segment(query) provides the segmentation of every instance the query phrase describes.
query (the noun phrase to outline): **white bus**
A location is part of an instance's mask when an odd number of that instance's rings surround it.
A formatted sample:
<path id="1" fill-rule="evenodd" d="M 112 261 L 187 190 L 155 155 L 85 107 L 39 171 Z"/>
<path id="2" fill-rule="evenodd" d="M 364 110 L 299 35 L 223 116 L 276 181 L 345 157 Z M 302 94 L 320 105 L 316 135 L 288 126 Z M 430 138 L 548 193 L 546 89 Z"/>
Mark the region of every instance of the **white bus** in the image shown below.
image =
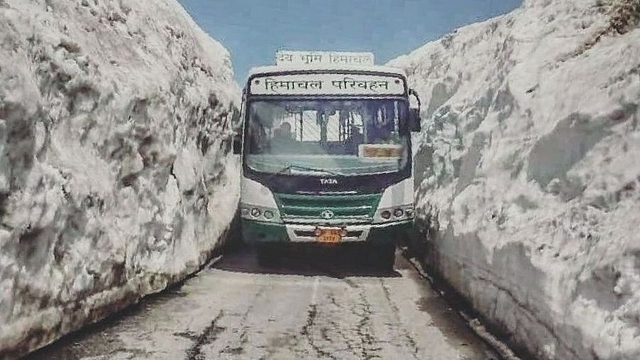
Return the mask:
<path id="1" fill-rule="evenodd" d="M 234 152 L 242 156 L 241 225 L 244 241 L 255 246 L 260 263 L 278 256 L 279 245 L 292 243 L 323 244 L 337 246 L 344 244 L 360 244 L 365 251 L 360 252 L 388 270 L 393 268 L 396 242 L 413 224 L 413 182 L 411 142 L 411 132 L 420 131 L 419 100 L 414 91 L 408 89 L 406 76 L 401 69 L 373 65 L 373 55 L 367 53 L 304 52 L 283 51 L 276 55 L 276 65 L 252 69 L 244 88 L 241 113 L 243 133 L 234 139 Z M 410 96 L 415 97 L 416 108 L 410 106 Z"/>

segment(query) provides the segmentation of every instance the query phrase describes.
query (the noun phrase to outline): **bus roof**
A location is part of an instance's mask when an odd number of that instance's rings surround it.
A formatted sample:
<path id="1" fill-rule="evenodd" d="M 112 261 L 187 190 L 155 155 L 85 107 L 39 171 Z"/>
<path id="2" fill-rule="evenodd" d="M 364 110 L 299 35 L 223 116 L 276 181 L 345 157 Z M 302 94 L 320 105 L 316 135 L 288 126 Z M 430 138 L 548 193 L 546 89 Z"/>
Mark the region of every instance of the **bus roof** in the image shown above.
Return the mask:
<path id="1" fill-rule="evenodd" d="M 361 66 L 351 65 L 347 66 L 343 65 L 336 66 L 326 65 L 307 65 L 303 66 L 287 65 L 280 65 L 278 66 L 273 65 L 269 66 L 254 67 L 249 71 L 248 78 L 257 75 L 271 73 L 298 71 L 302 72 L 311 71 L 354 71 L 384 73 L 399 75 L 399 76 L 406 77 L 406 73 L 402 69 L 398 68 L 378 65 L 373 65 Z"/>

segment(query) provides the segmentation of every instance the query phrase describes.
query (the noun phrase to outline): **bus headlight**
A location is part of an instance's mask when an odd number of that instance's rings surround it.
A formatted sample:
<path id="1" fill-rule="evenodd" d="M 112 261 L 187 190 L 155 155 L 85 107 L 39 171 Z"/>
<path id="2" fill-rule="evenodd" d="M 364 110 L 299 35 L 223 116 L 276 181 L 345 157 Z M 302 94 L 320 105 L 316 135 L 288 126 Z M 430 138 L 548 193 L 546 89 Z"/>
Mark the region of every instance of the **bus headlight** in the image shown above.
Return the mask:
<path id="1" fill-rule="evenodd" d="M 241 204 L 240 210 L 241 218 L 249 220 L 269 222 L 281 222 L 278 210 L 273 208 L 261 206 L 252 205 L 248 204 Z"/>
<path id="2" fill-rule="evenodd" d="M 374 217 L 374 223 L 382 223 L 394 221 L 408 220 L 413 218 L 414 214 L 413 205 L 403 205 L 401 206 L 397 206 L 390 208 L 379 209 L 376 213 Z"/>

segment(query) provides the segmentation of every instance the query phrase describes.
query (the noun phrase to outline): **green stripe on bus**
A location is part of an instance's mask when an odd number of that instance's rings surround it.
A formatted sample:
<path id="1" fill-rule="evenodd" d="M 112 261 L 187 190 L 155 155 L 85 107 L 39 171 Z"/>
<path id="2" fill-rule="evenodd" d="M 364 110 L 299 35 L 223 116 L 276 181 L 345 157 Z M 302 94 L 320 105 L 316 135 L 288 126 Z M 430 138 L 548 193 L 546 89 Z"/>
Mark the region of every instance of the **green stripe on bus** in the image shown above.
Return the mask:
<path id="1" fill-rule="evenodd" d="M 380 194 L 354 195 L 313 195 L 281 194 L 279 193 L 274 196 L 282 214 L 288 216 L 320 216 L 321 211 L 331 210 L 337 218 L 347 216 L 363 216 L 372 217 L 374 214 L 382 195 Z"/>

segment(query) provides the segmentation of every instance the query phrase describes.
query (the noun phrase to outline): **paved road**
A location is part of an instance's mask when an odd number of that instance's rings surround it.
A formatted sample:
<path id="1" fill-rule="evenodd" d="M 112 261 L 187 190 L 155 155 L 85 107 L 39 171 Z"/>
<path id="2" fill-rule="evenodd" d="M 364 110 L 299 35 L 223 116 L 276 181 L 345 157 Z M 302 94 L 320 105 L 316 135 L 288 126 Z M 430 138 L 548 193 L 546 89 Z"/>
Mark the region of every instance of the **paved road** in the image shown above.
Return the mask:
<path id="1" fill-rule="evenodd" d="M 127 313 L 75 336 L 66 339 L 33 355 L 29 359 L 73 360 L 142 359 L 192 360 L 207 359 L 392 359 L 483 360 L 495 358 L 404 259 L 398 256 L 394 273 L 381 273 L 362 264 L 344 265 L 353 261 L 358 254 L 329 253 L 319 257 L 298 253 L 288 254 L 280 265 L 268 268 L 258 266 L 249 250 L 243 249 L 224 257 L 221 261 L 203 271 L 180 287 L 145 301 Z"/>

